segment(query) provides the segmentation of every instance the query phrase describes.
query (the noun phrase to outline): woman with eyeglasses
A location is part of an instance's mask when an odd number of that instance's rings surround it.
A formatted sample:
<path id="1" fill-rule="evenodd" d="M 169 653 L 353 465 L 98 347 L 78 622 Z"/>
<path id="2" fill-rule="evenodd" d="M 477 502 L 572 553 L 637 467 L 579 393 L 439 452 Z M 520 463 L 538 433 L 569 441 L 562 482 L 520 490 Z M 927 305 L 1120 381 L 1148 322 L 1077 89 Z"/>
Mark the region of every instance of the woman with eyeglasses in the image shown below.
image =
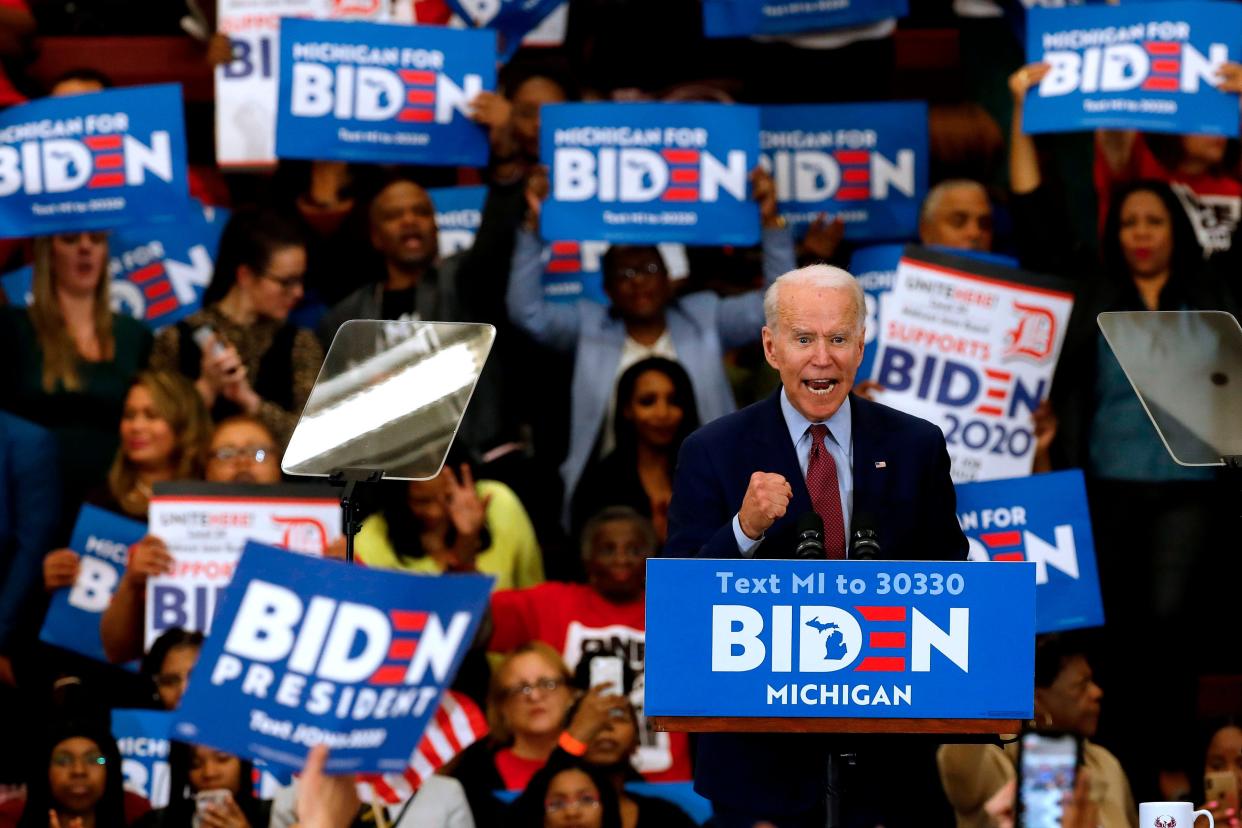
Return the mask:
<path id="1" fill-rule="evenodd" d="M 312 331 L 293 325 L 287 317 L 302 297 L 304 274 L 307 266 L 305 242 L 295 224 L 275 213 L 237 212 L 230 220 L 221 238 L 213 279 L 203 297 L 203 309 L 159 333 L 151 360 L 153 366 L 178 371 L 190 378 L 216 421 L 238 414 L 257 415 L 284 446 L 310 392 L 323 359 L 323 351 Z"/>
<path id="2" fill-rule="evenodd" d="M 581 759 L 566 758 L 549 765 L 536 774 L 523 794 L 512 804 L 508 824 L 516 828 L 623 828 L 621 805 L 614 789 L 599 770 Z"/>
<path id="3" fill-rule="evenodd" d="M 35 239 L 31 298 L 26 308 L 0 306 L 0 389 L 0 407 L 51 430 L 57 439 L 64 497 L 61 510 L 66 526 L 70 525 L 86 492 L 103 479 L 118 447 L 117 428 L 130 379 L 146 365 L 152 346 L 151 333 L 142 322 L 111 310 L 108 236 L 103 231 L 59 234 Z"/>
<path id="4" fill-rule="evenodd" d="M 115 741 L 101 721 L 59 721 L 53 725 L 33 768 L 28 784 L 26 802 L 18 828 L 122 828 L 126 825 L 121 760 Z"/>
<path id="5" fill-rule="evenodd" d="M 499 823 L 499 805 L 492 791 L 522 791 L 561 743 L 579 744 L 583 738 L 571 735 L 576 731 L 590 738 L 590 725 L 585 719 L 572 721 L 566 729 L 566 717 L 576 695 L 568 668 L 555 650 L 541 642 L 529 642 L 510 653 L 492 673 L 487 709 L 490 732 L 489 738 L 476 743 L 462 753 L 453 774 L 463 785 L 477 825 L 494 825 Z M 599 715 L 600 703 L 589 705 L 583 716 Z M 603 705 L 620 707 L 622 697 L 613 696 Z"/>

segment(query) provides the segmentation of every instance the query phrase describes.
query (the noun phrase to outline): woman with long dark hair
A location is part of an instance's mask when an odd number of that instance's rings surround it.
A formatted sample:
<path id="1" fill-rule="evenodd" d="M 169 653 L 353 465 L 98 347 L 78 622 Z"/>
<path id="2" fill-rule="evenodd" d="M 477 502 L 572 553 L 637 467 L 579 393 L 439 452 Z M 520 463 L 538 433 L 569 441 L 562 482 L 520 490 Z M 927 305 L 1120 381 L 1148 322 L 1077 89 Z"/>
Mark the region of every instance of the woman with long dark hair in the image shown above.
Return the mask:
<path id="1" fill-rule="evenodd" d="M 214 275 L 203 299 L 203 309 L 159 333 L 151 359 L 152 367 L 176 370 L 194 380 L 196 389 L 216 420 L 242 413 L 259 417 L 284 446 L 317 376 L 324 354 L 314 334 L 289 322 L 289 314 L 301 299 L 307 262 L 305 241 L 295 224 L 277 213 L 238 212 L 231 218 L 222 235 Z"/>
<path id="2" fill-rule="evenodd" d="M 257 799 L 253 792 L 254 769 L 251 762 L 207 746 L 187 744 L 173 741 L 170 748 L 170 801 L 166 807 L 150 812 L 135 824 L 135 828 L 266 828 L 270 821 L 271 801 Z"/>
<path id="3" fill-rule="evenodd" d="M 1167 761 L 1148 750 L 1150 743 L 1174 745 L 1190 731 L 1190 723 L 1175 712 L 1194 710 L 1195 676 L 1199 670 L 1222 669 L 1220 648 L 1197 645 L 1191 626 L 1196 616 L 1229 603 L 1229 597 L 1213 594 L 1214 585 L 1232 582 L 1229 558 L 1209 559 L 1227 517 L 1220 482 L 1212 469 L 1175 464 L 1097 324 L 1100 312 L 1138 311 L 1236 310 L 1225 283 L 1206 265 L 1194 231 L 1174 191 L 1163 181 L 1143 180 L 1124 183 L 1112 192 L 1096 258 L 1063 225 L 1063 210 L 1047 196 L 1033 139 L 1021 130 L 1021 109 L 1026 90 L 1045 75 L 1048 67 L 1036 64 L 1021 69 L 1009 79 L 1014 98 L 1011 164 L 1015 224 L 1026 267 L 1078 275 L 1080 283 L 1051 390 L 1052 407 L 1058 422 L 1050 456 L 1056 468 L 1082 468 L 1086 476 L 1105 616 L 1109 619 L 1099 665 L 1102 684 L 1122 688 L 1149 684 L 1147 694 L 1119 693 L 1109 705 L 1117 713 L 1104 723 L 1146 720 L 1149 709 L 1166 711 L 1150 728 L 1119 727 L 1104 734 L 1136 781 L 1140 800 L 1154 796 L 1155 761 Z M 1152 653 L 1161 653 L 1167 669 L 1161 682 L 1148 684 L 1145 665 Z"/>
<path id="4" fill-rule="evenodd" d="M 681 444 L 700 424 L 690 377 L 679 363 L 660 357 L 650 357 L 627 368 L 618 381 L 614 423 L 615 449 L 586 471 L 572 501 L 572 530 L 576 538 L 589 517 L 607 506 L 624 505 L 651 519 L 662 544 L 667 534 L 667 507 L 671 498 L 674 467 Z"/>
<path id="5" fill-rule="evenodd" d="M 122 828 L 126 825 L 121 760 L 115 741 L 102 721 L 95 717 L 56 722 L 51 728 L 34 763 L 28 784 L 26 802 L 18 828 L 47 828 L 58 825 L 62 828 Z"/>

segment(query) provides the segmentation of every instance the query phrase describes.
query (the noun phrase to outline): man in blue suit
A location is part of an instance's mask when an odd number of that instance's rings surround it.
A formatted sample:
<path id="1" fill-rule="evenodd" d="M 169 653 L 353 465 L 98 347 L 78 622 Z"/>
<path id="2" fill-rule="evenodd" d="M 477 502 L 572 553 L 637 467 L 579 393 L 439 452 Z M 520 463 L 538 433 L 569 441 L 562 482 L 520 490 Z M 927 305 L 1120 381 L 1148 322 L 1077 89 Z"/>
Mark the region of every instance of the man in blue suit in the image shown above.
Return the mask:
<path id="1" fill-rule="evenodd" d="M 942 432 L 934 424 L 850 394 L 864 350 L 865 300 L 860 284 L 847 272 L 824 264 L 788 272 L 773 283 L 765 296 L 762 338 L 767 361 L 781 374 L 782 388 L 769 398 L 703 426 L 683 443 L 675 476 L 665 555 L 708 558 L 793 557 L 798 519 L 812 510 L 823 519 L 826 557 L 847 557 L 851 526 L 875 528 L 883 558 L 965 560 L 968 544 L 957 523 L 950 464 Z M 712 801 L 723 826 L 750 826 L 762 818 L 784 826 L 824 826 L 828 818 L 828 766 L 833 747 L 827 737 L 780 734 L 702 734 L 697 745 L 696 790 Z M 892 776 L 897 791 L 909 792 L 900 776 Z"/>

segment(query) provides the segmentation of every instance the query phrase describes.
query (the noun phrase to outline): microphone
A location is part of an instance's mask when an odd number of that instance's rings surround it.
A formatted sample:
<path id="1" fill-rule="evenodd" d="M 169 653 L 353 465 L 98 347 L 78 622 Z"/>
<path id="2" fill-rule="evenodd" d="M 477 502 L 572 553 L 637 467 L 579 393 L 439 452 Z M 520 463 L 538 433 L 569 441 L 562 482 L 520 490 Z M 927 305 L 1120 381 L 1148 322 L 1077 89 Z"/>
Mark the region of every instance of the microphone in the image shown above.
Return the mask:
<path id="1" fill-rule="evenodd" d="M 881 552 L 874 515 L 866 512 L 860 512 L 853 517 L 853 531 L 850 544 L 849 558 L 854 559 L 870 560 L 879 559 Z"/>
<path id="2" fill-rule="evenodd" d="M 808 511 L 799 518 L 795 529 L 796 535 L 795 558 L 802 559 L 822 559 L 826 557 L 824 547 L 824 530 L 822 518 L 815 511 Z"/>

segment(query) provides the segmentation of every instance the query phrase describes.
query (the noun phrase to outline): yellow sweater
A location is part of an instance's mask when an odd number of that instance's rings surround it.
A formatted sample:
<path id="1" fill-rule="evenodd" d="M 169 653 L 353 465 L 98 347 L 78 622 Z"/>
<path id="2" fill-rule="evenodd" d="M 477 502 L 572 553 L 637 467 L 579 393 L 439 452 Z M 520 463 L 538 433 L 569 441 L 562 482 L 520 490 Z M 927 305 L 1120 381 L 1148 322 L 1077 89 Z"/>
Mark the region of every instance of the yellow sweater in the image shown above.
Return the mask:
<path id="1" fill-rule="evenodd" d="M 480 499 L 492 495 L 486 510 L 486 523 L 493 543 L 476 556 L 476 566 L 479 571 L 496 577 L 493 589 L 511 589 L 528 587 L 544 582 L 544 574 L 541 553 L 532 524 L 516 494 L 504 484 L 496 481 L 480 480 L 475 485 Z M 386 520 L 382 514 L 375 514 L 365 521 L 355 540 L 355 553 L 359 561 L 370 567 L 394 569 L 425 574 L 441 574 L 444 570 L 431 556 L 399 558 L 388 537 Z"/>

